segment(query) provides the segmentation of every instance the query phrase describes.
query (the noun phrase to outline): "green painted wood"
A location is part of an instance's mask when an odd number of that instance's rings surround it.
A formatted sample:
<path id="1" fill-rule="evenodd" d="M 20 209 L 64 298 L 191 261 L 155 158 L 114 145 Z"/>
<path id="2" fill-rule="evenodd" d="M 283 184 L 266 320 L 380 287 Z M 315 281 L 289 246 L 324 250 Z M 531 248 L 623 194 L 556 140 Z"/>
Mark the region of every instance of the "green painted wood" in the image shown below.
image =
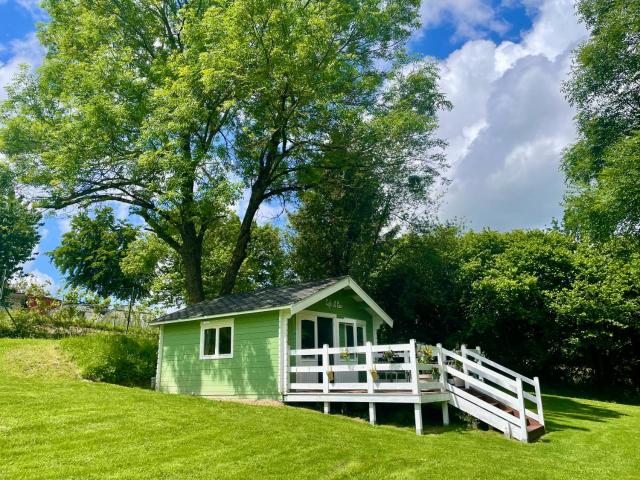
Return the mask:
<path id="1" fill-rule="evenodd" d="M 190 394 L 206 396 L 235 396 L 245 398 L 279 398 L 278 386 L 279 328 L 277 311 L 234 316 L 233 359 L 200 359 L 200 321 L 192 321 L 165 325 L 163 337 L 161 375 L 158 388 L 163 392 Z"/>

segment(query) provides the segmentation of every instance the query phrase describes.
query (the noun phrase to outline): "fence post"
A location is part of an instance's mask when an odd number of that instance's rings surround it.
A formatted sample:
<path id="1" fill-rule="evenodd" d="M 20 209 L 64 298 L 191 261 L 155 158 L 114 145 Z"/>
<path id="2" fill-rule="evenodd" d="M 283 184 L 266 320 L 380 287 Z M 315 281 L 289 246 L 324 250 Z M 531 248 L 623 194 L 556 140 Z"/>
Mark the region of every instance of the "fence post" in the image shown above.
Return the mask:
<path id="1" fill-rule="evenodd" d="M 445 360 L 443 351 L 441 343 L 436 343 L 438 363 L 440 372 L 440 379 L 442 384 L 442 388 L 443 392 L 447 392 L 447 373 L 445 364 Z"/>
<path id="2" fill-rule="evenodd" d="M 411 339 L 410 342 L 410 351 L 409 351 L 411 375 L 412 389 L 412 393 L 416 395 L 420 393 L 419 386 L 419 379 L 417 362 L 416 351 L 416 343 L 415 339 Z"/>
<path id="3" fill-rule="evenodd" d="M 469 373 L 468 368 L 466 364 L 467 356 L 467 349 L 465 344 L 461 344 L 461 357 L 463 358 L 462 367 L 462 371 L 465 375 L 469 375 Z M 464 384 L 464 388 L 467 389 L 469 387 L 467 382 L 465 379 Z"/>
<path id="4" fill-rule="evenodd" d="M 516 378 L 517 396 L 519 415 L 519 421 L 521 432 L 520 439 L 525 442 L 528 441 L 526 410 L 525 401 L 523 392 L 523 388 L 522 379 L 519 377 Z"/>
<path id="5" fill-rule="evenodd" d="M 534 383 L 535 395 L 536 399 L 537 413 L 539 417 L 539 424 L 545 425 L 542 402 L 540 386 L 540 382 L 538 377 L 533 377 Z"/>
<path id="6" fill-rule="evenodd" d="M 367 373 L 367 390 L 369 394 L 374 393 L 374 381 L 373 377 L 372 372 L 374 368 L 373 359 L 372 345 L 370 341 L 366 341 L 366 350 L 365 354 Z"/>
<path id="7" fill-rule="evenodd" d="M 328 368 L 330 368 L 329 361 L 328 344 L 323 344 L 322 362 L 323 370 L 322 374 L 323 382 L 323 393 L 329 393 L 329 385 Z"/>

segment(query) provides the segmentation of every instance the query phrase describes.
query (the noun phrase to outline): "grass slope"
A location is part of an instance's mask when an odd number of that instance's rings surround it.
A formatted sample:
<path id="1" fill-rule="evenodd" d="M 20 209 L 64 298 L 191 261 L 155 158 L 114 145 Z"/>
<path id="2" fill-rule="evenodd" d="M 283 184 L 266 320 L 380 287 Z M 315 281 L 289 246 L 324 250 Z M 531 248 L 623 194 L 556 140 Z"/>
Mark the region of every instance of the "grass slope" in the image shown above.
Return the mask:
<path id="1" fill-rule="evenodd" d="M 558 396 L 544 397 L 548 433 L 540 442 L 529 445 L 503 439 L 500 433 L 425 426 L 427 434 L 418 438 L 411 429 L 386 426 L 372 427 L 361 421 L 289 407 L 279 408 L 214 401 L 77 380 L 77 373 L 52 340 L 0 340 L 0 479 L 152 479 L 261 479 L 292 478 L 457 479 L 474 478 L 573 479 L 638 478 L 640 467 L 637 433 L 640 429 L 640 407 Z M 49 375 L 43 375 L 44 368 L 52 370 Z"/>

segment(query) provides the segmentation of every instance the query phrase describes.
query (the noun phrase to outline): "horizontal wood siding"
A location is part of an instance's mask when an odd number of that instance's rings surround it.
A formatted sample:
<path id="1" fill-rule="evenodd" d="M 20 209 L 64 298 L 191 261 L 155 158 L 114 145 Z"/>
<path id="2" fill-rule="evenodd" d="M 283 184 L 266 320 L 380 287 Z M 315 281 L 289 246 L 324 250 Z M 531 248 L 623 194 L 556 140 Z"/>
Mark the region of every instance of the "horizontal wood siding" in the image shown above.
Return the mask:
<path id="1" fill-rule="evenodd" d="M 244 398 L 278 398 L 278 336 L 279 328 L 277 311 L 234 316 L 233 358 L 200 360 L 200 336 L 201 322 L 197 321 L 164 325 L 161 375 L 159 386 L 160 390 L 165 392 L 190 394 L 206 396 L 236 396 Z"/>

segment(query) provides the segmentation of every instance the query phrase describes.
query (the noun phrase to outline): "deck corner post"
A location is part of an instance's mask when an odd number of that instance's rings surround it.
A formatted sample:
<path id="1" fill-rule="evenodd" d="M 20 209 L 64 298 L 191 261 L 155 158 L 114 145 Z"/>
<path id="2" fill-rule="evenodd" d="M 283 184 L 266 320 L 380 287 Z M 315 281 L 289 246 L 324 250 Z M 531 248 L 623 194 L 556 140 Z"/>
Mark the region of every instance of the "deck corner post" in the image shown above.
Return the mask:
<path id="1" fill-rule="evenodd" d="M 414 403 L 414 411 L 415 421 L 416 433 L 417 435 L 421 435 L 423 434 L 422 411 L 422 407 L 421 403 Z"/>
<path id="2" fill-rule="evenodd" d="M 372 343 L 368 340 L 366 343 L 366 349 L 365 356 L 367 372 L 367 390 L 369 394 L 374 394 L 374 381 L 372 372 L 374 368 L 373 359 Z M 375 416 L 375 405 L 374 407 L 374 418 Z M 370 405 L 370 413 L 371 411 L 371 403 Z"/>
<path id="3" fill-rule="evenodd" d="M 543 410 L 542 399 L 541 395 L 540 382 L 538 376 L 533 377 L 534 385 L 534 392 L 536 399 L 537 413 L 539 417 L 539 423 L 544 426 L 545 424 Z"/>
<path id="4" fill-rule="evenodd" d="M 330 367 L 329 357 L 328 350 L 328 344 L 323 344 L 322 362 L 323 370 L 322 374 L 323 382 L 323 393 L 329 393 L 329 380 L 328 371 Z"/>
<path id="5" fill-rule="evenodd" d="M 437 359 L 439 367 L 440 373 L 440 380 L 442 384 L 442 392 L 448 392 L 447 383 L 447 373 L 445 363 L 445 359 L 441 343 L 436 343 L 437 353 Z"/>
<path id="6" fill-rule="evenodd" d="M 375 425 L 376 423 L 376 404 L 373 402 L 369 402 L 369 421 L 371 425 Z"/>
<path id="7" fill-rule="evenodd" d="M 521 430 L 520 439 L 525 442 L 528 442 L 527 422 L 525 401 L 524 397 L 522 379 L 521 377 L 517 377 L 516 380 L 517 397 L 519 414 L 519 425 Z"/>
<path id="8" fill-rule="evenodd" d="M 448 426 L 450 422 L 449 421 L 448 401 L 443 401 L 441 405 L 442 407 L 442 412 L 443 424 L 444 426 Z"/>
<path id="9" fill-rule="evenodd" d="M 418 367 L 417 362 L 416 347 L 416 343 L 415 339 L 410 339 L 410 349 L 409 353 L 410 357 L 411 379 L 412 387 L 412 394 L 416 395 L 420 394 L 419 382 Z"/>

